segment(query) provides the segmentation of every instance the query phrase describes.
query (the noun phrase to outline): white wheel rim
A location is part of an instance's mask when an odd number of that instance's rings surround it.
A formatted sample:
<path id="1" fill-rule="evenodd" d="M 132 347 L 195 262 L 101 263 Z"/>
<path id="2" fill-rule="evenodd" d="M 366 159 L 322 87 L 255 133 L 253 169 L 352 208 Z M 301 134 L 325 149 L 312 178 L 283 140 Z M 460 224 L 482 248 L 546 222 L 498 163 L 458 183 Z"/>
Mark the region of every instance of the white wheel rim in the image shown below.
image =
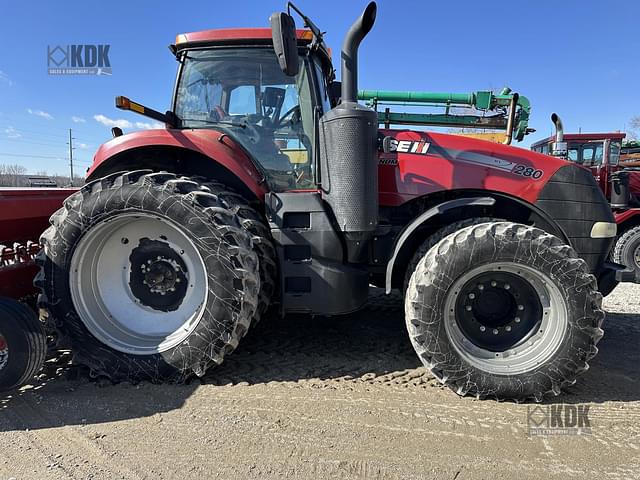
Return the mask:
<path id="1" fill-rule="evenodd" d="M 179 225 L 164 217 L 142 213 L 124 213 L 94 225 L 78 242 L 71 261 L 70 289 L 75 309 L 87 329 L 100 341 L 113 349 L 130 354 L 149 355 L 164 352 L 180 344 L 194 331 L 204 312 L 208 294 L 207 269 L 197 248 Z M 132 280 L 151 271 L 151 267 L 162 269 L 170 277 L 172 267 L 181 283 L 163 283 L 157 286 L 142 282 Z M 163 251 L 158 257 L 144 261 L 140 246 L 145 242 Z M 158 308 L 157 302 L 162 302 L 166 299 L 179 298 L 174 309 Z M 180 290 L 176 298 L 176 287 Z"/>
<path id="2" fill-rule="evenodd" d="M 8 343 L 0 331 L 0 371 L 4 369 L 8 363 L 9 357 L 9 352 Z"/>
<path id="3" fill-rule="evenodd" d="M 568 317 L 566 303 L 559 289 L 547 275 L 531 267 L 511 262 L 498 262 L 479 266 L 467 272 L 455 281 L 447 293 L 445 304 L 445 330 L 456 351 L 470 364 L 488 373 L 510 375 L 529 372 L 543 364 L 556 353 L 563 340 L 565 332 L 568 327 Z M 462 331 L 455 316 L 455 303 L 463 286 L 477 275 L 488 271 L 498 271 L 514 273 L 527 280 L 536 291 L 543 310 L 541 321 L 537 329 L 519 344 L 503 351 L 497 352 L 481 348 L 471 342 Z"/>

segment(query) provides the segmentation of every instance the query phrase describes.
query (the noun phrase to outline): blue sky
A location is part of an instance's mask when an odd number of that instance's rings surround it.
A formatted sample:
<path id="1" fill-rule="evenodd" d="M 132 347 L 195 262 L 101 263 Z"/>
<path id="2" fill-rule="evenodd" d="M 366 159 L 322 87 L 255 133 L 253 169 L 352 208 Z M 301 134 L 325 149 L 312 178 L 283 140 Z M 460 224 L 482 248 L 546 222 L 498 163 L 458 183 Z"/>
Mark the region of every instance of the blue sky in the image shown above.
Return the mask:
<path id="1" fill-rule="evenodd" d="M 519 145 L 525 146 L 551 133 L 550 114 L 554 111 L 561 113 L 567 131 L 609 131 L 625 129 L 631 117 L 640 115 L 640 99 L 637 87 L 640 76 L 640 36 L 638 32 L 640 1 L 530 1 L 402 1 L 380 0 L 376 26 L 360 49 L 360 88 L 465 92 L 507 86 L 530 98 L 533 108 L 531 126 L 539 130 Z M 267 26 L 270 12 L 283 9 L 286 2 L 253 0 L 168 2 L 139 0 L 98 2 L 72 0 L 63 2 L 36 1 L 3 2 L 0 29 L 4 43 L 0 57 L 0 163 L 20 163 L 31 171 L 67 172 L 67 130 L 72 127 L 76 148 L 74 153 L 81 171 L 87 168 L 98 145 L 110 137 L 109 121 L 127 121 L 126 132 L 152 122 L 140 116 L 114 109 L 114 95 L 126 95 L 158 110 L 165 110 L 169 104 L 177 64 L 167 48 L 178 33 L 214 28 L 246 26 Z M 48 76 L 46 61 L 47 45 L 109 44 L 113 76 Z M 333 49 L 335 62 L 345 30 L 365 5 L 365 1 L 301 0 L 295 3 L 327 33 L 326 40 Z"/>

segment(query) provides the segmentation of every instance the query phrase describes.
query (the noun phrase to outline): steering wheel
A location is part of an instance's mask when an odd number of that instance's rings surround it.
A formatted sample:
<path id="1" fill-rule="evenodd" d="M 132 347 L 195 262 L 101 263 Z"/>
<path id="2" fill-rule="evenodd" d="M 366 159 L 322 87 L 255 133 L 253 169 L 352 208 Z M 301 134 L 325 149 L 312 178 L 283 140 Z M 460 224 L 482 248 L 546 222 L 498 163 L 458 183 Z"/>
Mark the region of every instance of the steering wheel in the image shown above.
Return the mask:
<path id="1" fill-rule="evenodd" d="M 225 111 L 221 106 L 217 105 L 213 107 L 212 113 L 216 115 L 214 120 L 218 121 L 223 120 L 226 116 L 227 115 Z"/>
<path id="2" fill-rule="evenodd" d="M 277 128 L 279 128 L 283 127 L 286 122 L 285 121 L 288 117 L 292 117 L 295 113 L 300 113 L 300 107 L 301 106 L 297 105 L 291 108 L 286 112 L 278 119 Z"/>

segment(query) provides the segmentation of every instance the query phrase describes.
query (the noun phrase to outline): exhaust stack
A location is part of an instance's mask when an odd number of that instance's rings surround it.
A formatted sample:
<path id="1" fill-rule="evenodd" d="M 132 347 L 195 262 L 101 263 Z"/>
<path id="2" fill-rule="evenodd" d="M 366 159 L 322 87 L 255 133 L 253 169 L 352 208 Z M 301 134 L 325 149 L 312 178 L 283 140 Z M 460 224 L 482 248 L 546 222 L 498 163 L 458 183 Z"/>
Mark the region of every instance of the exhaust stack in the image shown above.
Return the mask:
<path id="1" fill-rule="evenodd" d="M 346 255 L 348 263 L 362 263 L 366 261 L 368 241 L 378 225 L 378 168 L 376 151 L 377 131 L 377 116 L 375 111 L 357 102 L 357 60 L 358 48 L 362 40 L 371 29 L 375 21 L 377 7 L 375 2 L 371 2 L 358 19 L 352 25 L 344 39 L 342 50 L 342 102 L 324 115 L 320 120 L 319 132 L 320 136 L 320 177 L 323 198 L 331 208 L 338 226 L 343 235 L 346 248 Z"/>
<path id="2" fill-rule="evenodd" d="M 344 39 L 341 54 L 341 70 L 342 82 L 341 93 L 343 102 L 357 102 L 358 83 L 357 79 L 358 71 L 358 51 L 360 44 L 363 39 L 371 30 L 375 22 L 377 7 L 376 2 L 370 2 L 359 18 L 352 24 Z"/>
<path id="3" fill-rule="evenodd" d="M 554 124 L 556 129 L 555 140 L 551 145 L 551 155 L 556 157 L 567 158 L 568 152 L 567 142 L 564 141 L 564 134 L 563 125 L 561 120 L 559 116 L 554 112 L 551 116 L 551 120 Z"/>

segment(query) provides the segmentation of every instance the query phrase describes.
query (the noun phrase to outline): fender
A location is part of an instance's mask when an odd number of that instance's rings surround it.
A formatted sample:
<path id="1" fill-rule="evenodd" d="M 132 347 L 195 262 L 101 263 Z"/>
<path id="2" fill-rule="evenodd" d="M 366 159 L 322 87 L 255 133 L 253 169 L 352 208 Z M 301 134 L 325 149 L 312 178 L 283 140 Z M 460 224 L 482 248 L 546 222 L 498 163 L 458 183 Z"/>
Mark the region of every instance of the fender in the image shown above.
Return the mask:
<path id="1" fill-rule="evenodd" d="M 246 151 L 228 135 L 217 130 L 207 129 L 180 130 L 175 129 L 156 129 L 136 132 L 114 138 L 99 147 L 94 157 L 93 163 L 86 174 L 89 181 L 104 175 L 105 171 L 118 161 L 119 156 L 133 150 L 151 147 L 170 147 L 188 150 L 209 158 L 225 168 L 239 179 L 258 199 L 263 200 L 266 192 L 266 186 L 262 175 Z"/>
<path id="2" fill-rule="evenodd" d="M 620 226 L 628 221 L 634 217 L 640 215 L 640 208 L 632 208 L 619 213 L 618 212 L 614 212 L 615 221 L 618 226 Z M 620 235 L 624 229 L 619 229 L 622 231 L 618 231 L 618 235 Z"/>
<path id="3" fill-rule="evenodd" d="M 424 212 L 407 225 L 399 236 L 395 244 L 393 254 L 387 265 L 386 270 L 385 285 L 387 294 L 391 293 L 391 286 L 393 270 L 396 258 L 406 240 L 411 236 L 414 231 L 430 219 L 447 211 L 461 207 L 476 206 L 493 206 L 496 202 L 495 198 L 487 197 L 476 197 L 472 198 L 460 198 L 444 202 L 429 209 Z"/>

